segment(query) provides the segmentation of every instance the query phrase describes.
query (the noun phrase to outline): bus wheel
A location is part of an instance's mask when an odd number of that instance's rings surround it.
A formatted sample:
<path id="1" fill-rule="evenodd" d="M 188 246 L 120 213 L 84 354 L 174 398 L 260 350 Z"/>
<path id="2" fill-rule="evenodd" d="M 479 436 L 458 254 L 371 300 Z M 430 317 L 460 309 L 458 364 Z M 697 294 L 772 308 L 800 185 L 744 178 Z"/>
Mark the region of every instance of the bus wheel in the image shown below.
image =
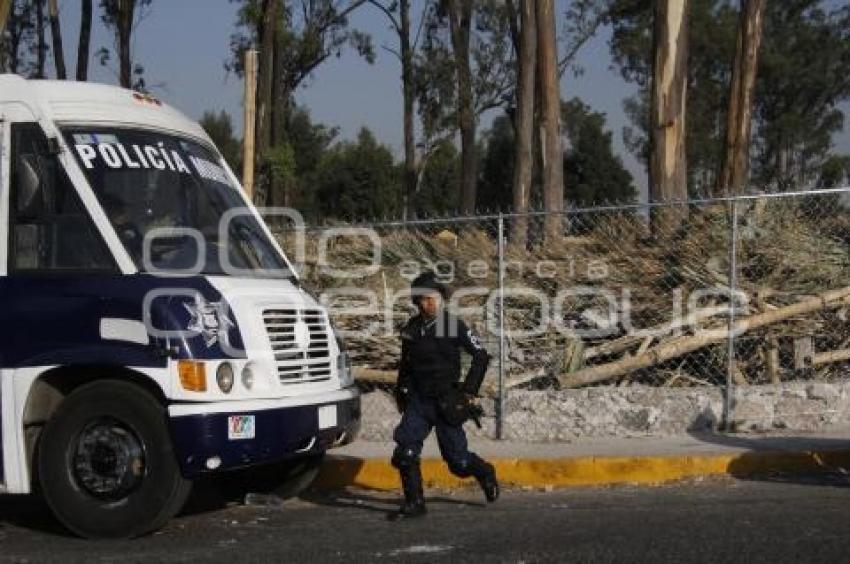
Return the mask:
<path id="1" fill-rule="evenodd" d="M 68 396 L 45 426 L 38 446 L 38 476 L 42 492 L 55 515 L 69 530 L 82 537 L 95 538 L 127 538 L 140 536 L 160 528 L 181 509 L 191 490 L 191 482 L 182 477 L 172 448 L 163 406 L 147 392 L 133 384 L 105 379 L 85 385 Z"/>

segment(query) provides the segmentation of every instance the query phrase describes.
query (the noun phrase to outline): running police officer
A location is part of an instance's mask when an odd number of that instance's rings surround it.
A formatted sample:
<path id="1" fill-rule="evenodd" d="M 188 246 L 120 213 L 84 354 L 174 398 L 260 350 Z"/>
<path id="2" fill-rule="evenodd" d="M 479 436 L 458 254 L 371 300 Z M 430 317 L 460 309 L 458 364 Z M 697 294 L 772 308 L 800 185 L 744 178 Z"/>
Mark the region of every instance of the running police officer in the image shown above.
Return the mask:
<path id="1" fill-rule="evenodd" d="M 495 501 L 500 494 L 494 467 L 468 450 L 467 439 L 462 425 L 467 416 L 465 410 L 474 400 L 482 383 L 489 360 L 489 356 L 477 337 L 470 331 L 464 322 L 446 310 L 444 304 L 448 291 L 430 270 L 416 278 L 411 287 L 412 299 L 419 313 L 411 318 L 401 331 L 401 358 L 395 397 L 403 419 L 394 431 L 395 448 L 391 462 L 400 472 L 405 501 L 393 518 L 419 517 L 426 513 L 420 468 L 420 454 L 426 438 L 435 427 L 440 452 L 452 473 L 462 478 L 475 477 L 489 502 Z M 471 366 L 463 382 L 459 382 L 461 348 L 472 356 Z"/>

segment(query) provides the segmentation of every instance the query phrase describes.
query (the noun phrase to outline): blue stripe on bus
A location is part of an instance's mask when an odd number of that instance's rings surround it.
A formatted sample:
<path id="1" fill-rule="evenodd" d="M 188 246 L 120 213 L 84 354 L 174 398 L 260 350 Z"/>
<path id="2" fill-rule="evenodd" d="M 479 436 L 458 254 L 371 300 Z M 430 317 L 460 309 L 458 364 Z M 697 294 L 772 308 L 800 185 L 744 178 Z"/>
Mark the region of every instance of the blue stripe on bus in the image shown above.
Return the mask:
<path id="1" fill-rule="evenodd" d="M 187 297 L 176 297 L 179 292 L 196 291 L 209 303 L 219 302 L 223 297 L 204 277 L 178 278 L 164 278 L 147 275 L 73 275 L 52 276 L 20 274 L 0 278 L 0 368 L 14 368 L 84 362 L 88 364 L 111 360 L 113 364 L 144 367 L 164 366 L 165 360 L 161 353 L 166 344 L 165 340 L 158 340 L 147 346 L 102 340 L 100 333 L 101 318 L 116 318 L 142 321 L 145 296 L 151 291 L 175 289 L 173 297 L 164 296 L 154 301 L 152 320 L 158 330 L 186 329 L 192 316 L 183 303 L 192 301 Z M 179 347 L 178 356 L 182 358 L 213 359 L 232 358 L 217 342 L 208 345 L 202 335 L 169 344 Z M 229 341 L 234 350 L 244 349 L 239 329 L 234 324 L 228 331 Z"/>

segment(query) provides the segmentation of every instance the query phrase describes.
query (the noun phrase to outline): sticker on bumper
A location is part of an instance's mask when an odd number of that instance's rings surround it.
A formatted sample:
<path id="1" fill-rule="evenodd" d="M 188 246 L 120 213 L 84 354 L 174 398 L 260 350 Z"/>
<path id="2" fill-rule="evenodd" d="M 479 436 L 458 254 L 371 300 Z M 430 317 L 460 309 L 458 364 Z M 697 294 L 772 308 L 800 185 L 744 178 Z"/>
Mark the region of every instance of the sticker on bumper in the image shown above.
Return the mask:
<path id="1" fill-rule="evenodd" d="M 228 440 L 243 440 L 255 438 L 255 415 L 237 415 L 228 417 Z"/>
<path id="2" fill-rule="evenodd" d="M 318 407 L 318 426 L 320 430 L 331 428 L 337 426 L 337 405 L 329 405 L 327 406 Z"/>

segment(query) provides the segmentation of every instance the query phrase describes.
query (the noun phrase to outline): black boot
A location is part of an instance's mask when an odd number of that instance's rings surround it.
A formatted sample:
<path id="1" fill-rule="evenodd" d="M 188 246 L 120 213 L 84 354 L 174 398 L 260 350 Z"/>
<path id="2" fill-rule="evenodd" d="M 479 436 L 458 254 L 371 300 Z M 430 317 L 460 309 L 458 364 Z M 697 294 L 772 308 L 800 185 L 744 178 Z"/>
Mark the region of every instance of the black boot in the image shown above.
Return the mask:
<path id="1" fill-rule="evenodd" d="M 417 463 L 399 469 L 401 478 L 404 497 L 404 501 L 396 513 L 390 515 L 391 520 L 405 519 L 421 517 L 427 513 L 427 509 L 424 502 L 424 498 L 420 465 Z"/>
<path id="2" fill-rule="evenodd" d="M 470 461 L 469 470 L 478 482 L 488 502 L 494 502 L 498 499 L 500 492 L 495 470 L 493 466 L 476 455 L 473 454 Z"/>

